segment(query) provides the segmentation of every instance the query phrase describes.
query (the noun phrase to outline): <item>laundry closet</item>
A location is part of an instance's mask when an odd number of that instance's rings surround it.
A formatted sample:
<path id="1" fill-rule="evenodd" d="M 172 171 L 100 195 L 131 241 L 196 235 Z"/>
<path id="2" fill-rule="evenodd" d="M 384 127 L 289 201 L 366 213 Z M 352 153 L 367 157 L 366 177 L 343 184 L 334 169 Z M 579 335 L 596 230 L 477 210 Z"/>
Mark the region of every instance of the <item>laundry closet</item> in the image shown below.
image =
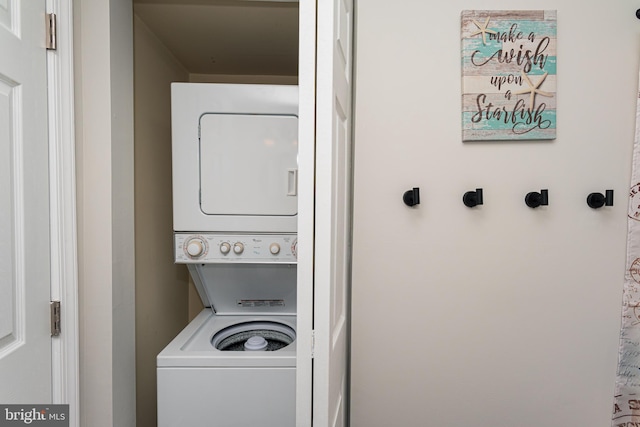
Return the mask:
<path id="1" fill-rule="evenodd" d="M 298 81 L 298 2 L 293 2 L 199 1 L 134 1 L 134 40 L 136 251 L 136 332 L 137 426 L 156 426 L 156 356 L 202 309 L 203 305 L 185 265 L 174 263 L 173 227 L 172 222 L 171 107 L 170 84 L 174 82 L 270 84 L 295 86 Z"/>
<path id="2" fill-rule="evenodd" d="M 171 82 L 218 81 L 299 86 L 298 196 L 297 293 L 296 427 L 344 423 L 346 416 L 349 253 L 351 183 L 350 179 L 353 6 L 350 0 L 330 2 L 263 2 L 238 0 L 190 1 L 163 0 L 158 2 L 124 0 L 90 1 L 74 1 L 74 38 L 77 63 L 77 130 L 78 180 L 79 311 L 84 327 L 80 329 L 80 382 L 83 392 L 80 419 L 84 424 L 99 421 L 101 426 L 116 425 L 156 425 L 155 357 L 189 322 L 189 281 L 186 267 L 175 264 L 172 219 L 171 138 Z M 217 68 L 215 78 L 180 59 L 161 29 L 178 38 L 193 33 L 204 20 L 206 29 L 215 33 L 207 38 L 199 37 L 190 45 L 208 49 L 223 40 L 231 52 L 243 54 L 233 60 L 223 51 L 206 51 L 206 61 L 211 63 L 255 66 L 251 59 L 266 58 L 272 67 L 282 59 L 288 66 L 237 73 L 227 68 Z M 158 31 L 152 24 L 155 6 L 168 8 Z M 181 9 L 196 10 L 186 21 L 187 27 L 175 28 Z M 219 22 L 205 18 L 207 6 L 216 7 Z M 263 29 L 255 44 L 248 35 Z M 219 11 L 236 12 L 235 17 Z M 273 36 L 276 42 L 263 44 Z M 197 304 L 192 312 L 202 311 Z"/>

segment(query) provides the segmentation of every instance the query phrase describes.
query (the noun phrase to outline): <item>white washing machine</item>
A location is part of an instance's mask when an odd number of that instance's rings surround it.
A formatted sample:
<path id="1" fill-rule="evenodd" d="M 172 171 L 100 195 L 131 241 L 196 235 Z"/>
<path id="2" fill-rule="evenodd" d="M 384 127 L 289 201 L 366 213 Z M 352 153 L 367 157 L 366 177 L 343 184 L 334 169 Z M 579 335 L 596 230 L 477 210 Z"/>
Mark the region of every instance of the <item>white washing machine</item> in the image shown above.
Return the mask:
<path id="1" fill-rule="evenodd" d="M 176 254 L 188 257 L 188 242 L 195 238 L 205 241 L 206 251 L 197 263 L 190 259 L 188 266 L 200 295 L 206 307 L 157 357 L 158 404 L 158 427 L 202 426 L 247 427 L 251 426 L 284 427 L 295 425 L 296 309 L 296 291 L 295 234 L 247 234 L 237 235 L 206 233 L 198 235 L 179 234 L 176 239 Z M 243 253 L 237 254 L 232 250 L 224 254 L 219 248 L 226 242 L 233 248 L 239 242 L 244 245 Z M 221 259 L 234 260 L 225 263 Z"/>
<path id="2" fill-rule="evenodd" d="M 158 427 L 209 426 L 238 427 L 293 427 L 295 423 L 296 336 L 297 162 L 297 88 L 289 86 L 196 84 L 172 84 L 174 235 L 175 262 L 187 265 L 205 308 L 157 357 Z"/>
<path id="3" fill-rule="evenodd" d="M 295 427 L 295 343 L 278 351 L 270 352 L 245 352 L 241 354 L 212 350 L 210 340 L 213 335 L 227 327 L 254 322 L 268 321 L 287 326 L 291 330 L 295 329 L 295 317 L 287 316 L 217 316 L 209 310 L 204 310 L 158 356 L 157 380 L 158 384 L 158 427 L 209 427 L 213 426 L 228 427 Z"/>

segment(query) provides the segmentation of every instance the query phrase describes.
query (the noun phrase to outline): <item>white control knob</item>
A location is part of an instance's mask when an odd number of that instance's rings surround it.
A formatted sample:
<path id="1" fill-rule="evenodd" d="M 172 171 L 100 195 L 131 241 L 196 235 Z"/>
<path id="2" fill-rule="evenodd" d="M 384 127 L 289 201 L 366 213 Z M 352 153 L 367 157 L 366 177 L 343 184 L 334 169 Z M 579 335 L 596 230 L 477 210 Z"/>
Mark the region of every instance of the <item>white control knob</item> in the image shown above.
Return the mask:
<path id="1" fill-rule="evenodd" d="M 189 256 L 194 258 L 200 256 L 204 253 L 205 249 L 205 244 L 200 238 L 194 238 L 188 241 L 186 249 Z"/>
<path id="2" fill-rule="evenodd" d="M 233 250 L 235 254 L 240 254 L 244 251 L 244 247 L 243 243 L 239 242 L 236 242 L 233 247 Z"/>
<path id="3" fill-rule="evenodd" d="M 229 253 L 231 249 L 231 245 L 227 242 L 223 242 L 222 244 L 221 242 L 219 249 L 221 253 L 226 255 L 227 254 Z"/>
<path id="4" fill-rule="evenodd" d="M 276 255 L 280 252 L 280 245 L 277 243 L 272 243 L 269 248 L 271 254 Z"/>

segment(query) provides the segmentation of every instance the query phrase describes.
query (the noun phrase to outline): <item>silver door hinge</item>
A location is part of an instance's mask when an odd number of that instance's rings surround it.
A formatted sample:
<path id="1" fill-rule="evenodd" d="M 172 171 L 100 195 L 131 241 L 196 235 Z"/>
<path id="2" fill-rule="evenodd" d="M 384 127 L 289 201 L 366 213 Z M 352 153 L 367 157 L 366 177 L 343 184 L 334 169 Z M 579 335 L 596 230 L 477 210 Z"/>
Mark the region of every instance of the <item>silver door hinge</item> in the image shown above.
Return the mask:
<path id="1" fill-rule="evenodd" d="M 314 358 L 315 346 L 315 330 L 312 330 L 311 333 L 311 356 L 312 360 Z"/>
<path id="2" fill-rule="evenodd" d="M 45 24 L 46 28 L 46 50 L 57 50 L 57 40 L 56 15 L 53 13 L 47 13 L 46 16 L 46 20 Z"/>
<path id="3" fill-rule="evenodd" d="M 61 308 L 60 301 L 51 301 L 50 307 L 51 327 L 51 336 L 59 336 L 61 332 Z"/>

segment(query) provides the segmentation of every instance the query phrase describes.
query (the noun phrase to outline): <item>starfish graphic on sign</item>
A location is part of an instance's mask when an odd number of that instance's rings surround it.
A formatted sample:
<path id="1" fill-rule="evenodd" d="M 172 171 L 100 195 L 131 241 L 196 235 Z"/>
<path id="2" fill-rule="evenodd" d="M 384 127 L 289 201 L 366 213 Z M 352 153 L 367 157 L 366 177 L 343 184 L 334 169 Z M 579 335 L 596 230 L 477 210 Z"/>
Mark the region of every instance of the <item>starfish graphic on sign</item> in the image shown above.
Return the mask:
<path id="1" fill-rule="evenodd" d="M 486 34 L 488 33 L 493 34 L 497 34 L 496 31 L 487 28 L 490 18 L 488 16 L 484 24 L 484 25 L 479 24 L 476 20 L 472 20 L 472 21 L 476 26 L 479 30 L 471 34 L 471 36 L 476 36 L 474 35 L 482 34 L 483 45 L 486 45 Z"/>
<path id="2" fill-rule="evenodd" d="M 520 71 L 522 75 L 529 87 L 529 88 L 513 93 L 516 95 L 530 93 L 530 111 L 533 111 L 535 104 L 535 95 L 537 94 L 549 97 L 553 97 L 553 93 L 546 92 L 539 89 L 540 86 L 544 81 L 549 73 L 545 72 L 535 85 L 524 71 Z"/>

